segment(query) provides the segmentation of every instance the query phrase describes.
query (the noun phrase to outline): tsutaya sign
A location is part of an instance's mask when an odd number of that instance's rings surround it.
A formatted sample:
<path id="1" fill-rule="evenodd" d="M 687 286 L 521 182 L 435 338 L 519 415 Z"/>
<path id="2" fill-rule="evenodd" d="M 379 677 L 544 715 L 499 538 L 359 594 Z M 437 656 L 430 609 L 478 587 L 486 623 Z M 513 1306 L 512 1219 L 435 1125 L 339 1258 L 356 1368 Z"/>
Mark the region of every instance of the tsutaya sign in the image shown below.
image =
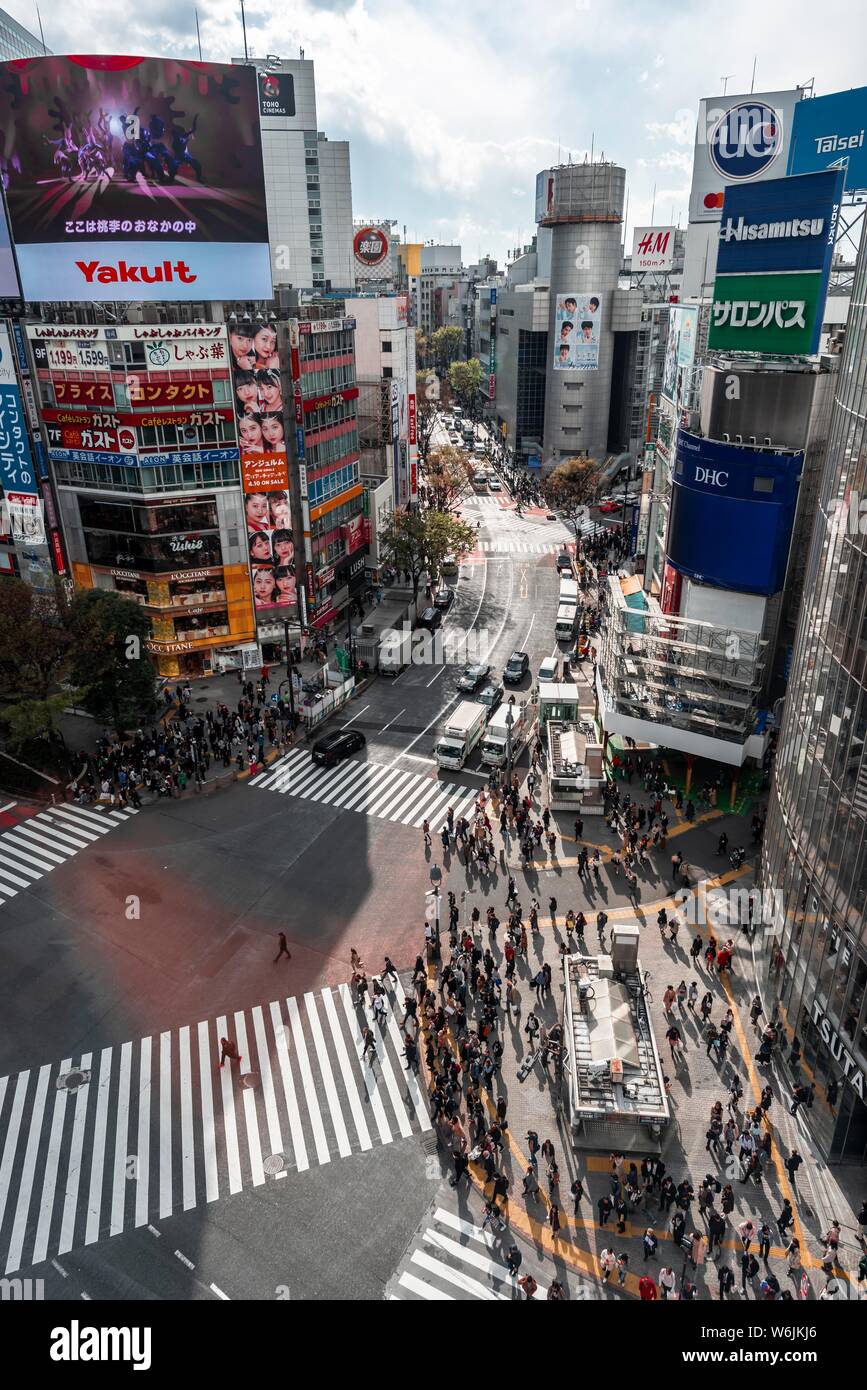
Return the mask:
<path id="1" fill-rule="evenodd" d="M 845 1045 L 818 1001 L 814 999 L 812 1006 L 812 1018 L 819 1031 L 820 1035 L 834 1058 L 841 1065 L 845 1077 L 862 1100 L 865 1098 L 865 1075 Z"/>

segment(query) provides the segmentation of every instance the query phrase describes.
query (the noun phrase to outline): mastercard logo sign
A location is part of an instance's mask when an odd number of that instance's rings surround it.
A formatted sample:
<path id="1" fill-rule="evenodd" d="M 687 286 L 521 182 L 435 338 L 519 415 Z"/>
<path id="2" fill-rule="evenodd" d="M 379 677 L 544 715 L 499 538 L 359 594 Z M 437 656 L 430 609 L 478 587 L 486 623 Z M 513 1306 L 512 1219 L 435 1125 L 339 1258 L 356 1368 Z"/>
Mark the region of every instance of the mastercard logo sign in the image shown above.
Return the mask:
<path id="1" fill-rule="evenodd" d="M 724 192 L 708 193 L 703 199 L 704 207 L 708 209 L 722 209 L 724 202 Z"/>

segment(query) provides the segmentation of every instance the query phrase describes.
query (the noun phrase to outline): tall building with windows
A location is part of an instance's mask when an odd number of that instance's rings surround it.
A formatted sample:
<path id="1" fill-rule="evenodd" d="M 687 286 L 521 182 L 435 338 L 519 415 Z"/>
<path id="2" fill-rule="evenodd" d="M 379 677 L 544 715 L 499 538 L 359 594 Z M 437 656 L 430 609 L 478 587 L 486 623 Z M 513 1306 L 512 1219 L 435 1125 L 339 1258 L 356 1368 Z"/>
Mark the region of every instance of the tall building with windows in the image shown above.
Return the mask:
<path id="1" fill-rule="evenodd" d="M 345 141 L 331 141 L 317 127 L 314 62 L 302 59 L 280 59 L 259 73 L 260 115 L 273 282 L 278 299 L 281 285 L 321 292 L 349 290 L 354 286 L 352 199 L 349 144 Z"/>
<path id="2" fill-rule="evenodd" d="M 863 500 L 867 495 L 867 241 L 862 238 L 842 359 L 837 376 L 801 609 L 762 851 L 762 887 L 779 895 L 779 920 L 759 945 L 767 1011 L 778 1007 L 788 1038 L 782 1057 L 792 1079 L 815 1081 L 816 1099 L 806 1118 L 815 1140 L 828 1159 L 863 1163 L 867 1157 L 867 539 Z"/>
<path id="3" fill-rule="evenodd" d="M 39 37 L 33 35 L 4 10 L 0 9 L 0 62 L 26 57 L 36 57 L 45 55 L 51 52 Z"/>

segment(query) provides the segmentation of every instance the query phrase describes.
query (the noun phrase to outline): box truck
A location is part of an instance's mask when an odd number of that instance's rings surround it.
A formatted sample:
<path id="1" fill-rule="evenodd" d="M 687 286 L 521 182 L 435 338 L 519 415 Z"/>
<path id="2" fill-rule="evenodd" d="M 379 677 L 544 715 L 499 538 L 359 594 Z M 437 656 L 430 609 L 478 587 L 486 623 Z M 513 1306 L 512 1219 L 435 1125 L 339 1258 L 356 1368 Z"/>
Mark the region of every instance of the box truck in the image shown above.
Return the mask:
<path id="1" fill-rule="evenodd" d="M 484 733 L 481 744 L 480 754 L 482 762 L 491 767 L 504 768 L 507 764 L 508 734 L 508 716 L 510 712 L 513 721 L 511 728 L 511 756 L 513 764 L 526 744 L 530 733 L 530 721 L 526 715 L 525 705 L 517 702 L 513 705 L 501 705 L 491 719 Z"/>
<path id="2" fill-rule="evenodd" d="M 439 768 L 461 769 L 470 753 L 479 741 L 484 731 L 488 712 L 486 706 L 470 701 L 462 701 L 448 717 L 435 746 L 435 756 Z"/>

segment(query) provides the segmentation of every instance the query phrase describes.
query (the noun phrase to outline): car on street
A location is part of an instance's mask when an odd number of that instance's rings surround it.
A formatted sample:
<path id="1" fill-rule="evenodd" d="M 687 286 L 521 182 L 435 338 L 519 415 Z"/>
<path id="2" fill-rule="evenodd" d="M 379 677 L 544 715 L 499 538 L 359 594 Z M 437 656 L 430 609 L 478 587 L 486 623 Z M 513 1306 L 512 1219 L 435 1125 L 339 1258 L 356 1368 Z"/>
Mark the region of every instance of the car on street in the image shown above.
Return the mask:
<path id="1" fill-rule="evenodd" d="M 599 502 L 597 509 L 600 513 L 608 514 L 622 510 L 622 502 L 612 498 L 606 498 Z"/>
<path id="2" fill-rule="evenodd" d="M 450 608 L 455 596 L 455 591 L 450 587 L 446 586 L 438 590 L 434 598 L 434 607 L 444 611 Z"/>
<path id="3" fill-rule="evenodd" d="M 559 574 L 563 573 L 572 574 L 572 557 L 565 551 L 558 554 L 556 562 L 556 567 Z"/>
<path id="4" fill-rule="evenodd" d="M 529 670 L 530 661 L 528 653 L 524 651 L 515 651 L 510 655 L 503 672 L 503 680 L 507 683 L 514 684 L 520 682 Z"/>
<path id="5" fill-rule="evenodd" d="M 332 767 L 338 762 L 363 748 L 366 742 L 365 734 L 352 729 L 334 732 L 324 736 L 314 743 L 311 752 L 312 761 L 317 765 Z"/>
<path id="6" fill-rule="evenodd" d="M 558 678 L 559 670 L 559 659 L 556 657 L 547 657 L 542 662 L 539 668 L 538 679 L 539 683 L 555 682 Z"/>
<path id="7" fill-rule="evenodd" d="M 485 663 L 472 663 L 467 665 L 458 680 L 458 686 L 461 691 L 473 692 L 487 677 L 490 671 L 489 665 Z"/>
<path id="8" fill-rule="evenodd" d="M 439 608 L 432 606 L 425 609 L 420 615 L 417 622 L 418 626 L 433 631 L 439 628 L 442 622 L 443 615 Z"/>
<path id="9" fill-rule="evenodd" d="M 440 570 L 443 575 L 457 574 L 459 569 L 457 558 L 454 554 L 447 554 L 443 559 L 440 566 Z"/>
<path id="10" fill-rule="evenodd" d="M 483 704 L 488 708 L 489 718 L 499 706 L 503 698 L 504 690 L 501 684 L 488 682 L 475 697 L 478 702 Z"/>
<path id="11" fill-rule="evenodd" d="M 488 486 L 491 491 L 498 491 L 502 490 L 502 485 L 499 479 L 496 475 L 489 475 L 488 480 Z"/>

